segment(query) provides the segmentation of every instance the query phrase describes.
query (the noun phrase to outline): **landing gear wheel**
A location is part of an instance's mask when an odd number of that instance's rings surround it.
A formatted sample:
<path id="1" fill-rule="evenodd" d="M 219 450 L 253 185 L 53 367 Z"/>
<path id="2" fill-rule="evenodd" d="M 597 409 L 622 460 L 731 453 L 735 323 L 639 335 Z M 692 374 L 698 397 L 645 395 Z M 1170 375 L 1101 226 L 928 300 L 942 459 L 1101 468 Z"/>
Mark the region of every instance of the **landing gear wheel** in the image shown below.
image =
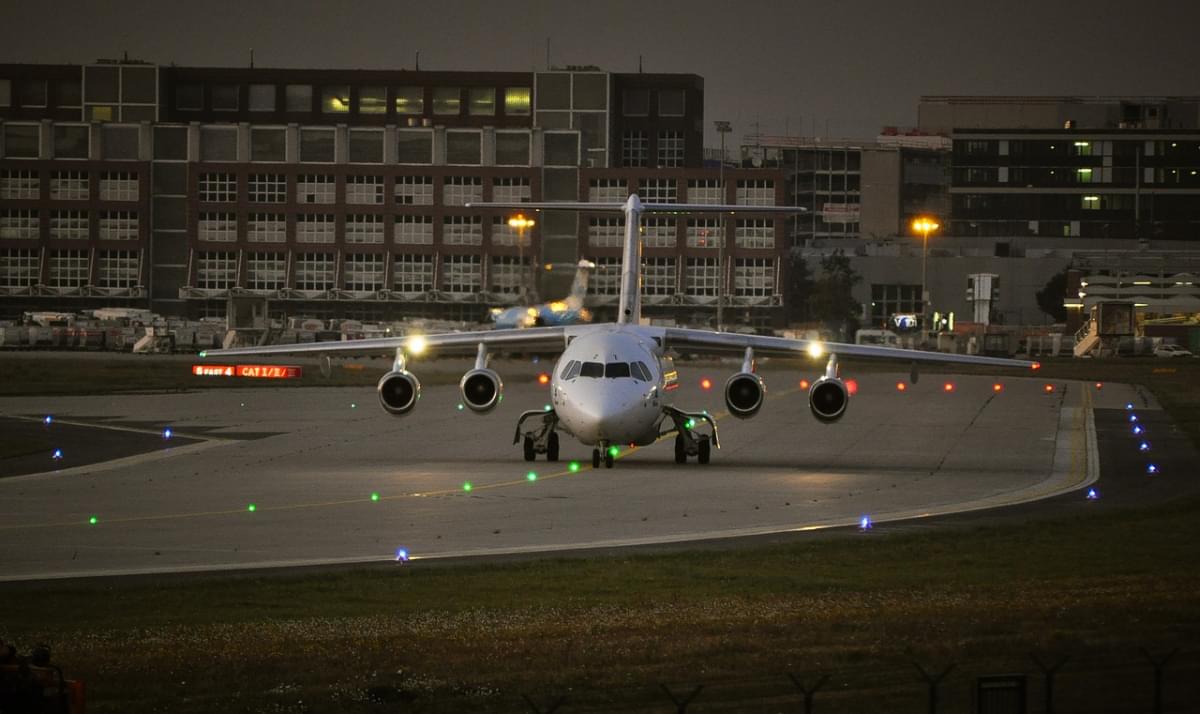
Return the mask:
<path id="1" fill-rule="evenodd" d="M 614 462 L 614 455 L 610 450 L 606 450 L 604 455 L 604 459 L 605 467 L 609 469 L 613 468 Z"/>
<path id="2" fill-rule="evenodd" d="M 599 468 L 601 458 L 599 449 L 593 449 L 592 456 L 592 468 Z"/>
<path id="3" fill-rule="evenodd" d="M 686 463 L 687 459 L 687 455 L 685 438 L 682 434 L 678 434 L 675 439 L 674 451 L 675 459 L 675 463 L 680 464 Z"/>
<path id="4" fill-rule="evenodd" d="M 698 441 L 698 462 L 701 464 L 708 464 L 710 460 L 710 439 L 707 437 L 701 437 Z"/>
<path id="5" fill-rule="evenodd" d="M 527 461 L 533 461 L 536 459 L 536 455 L 533 438 L 529 436 L 525 436 L 523 442 L 524 459 Z"/>
<path id="6" fill-rule="evenodd" d="M 552 462 L 557 462 L 559 459 L 559 438 L 556 432 L 551 432 L 548 437 L 547 452 L 547 461 Z"/>

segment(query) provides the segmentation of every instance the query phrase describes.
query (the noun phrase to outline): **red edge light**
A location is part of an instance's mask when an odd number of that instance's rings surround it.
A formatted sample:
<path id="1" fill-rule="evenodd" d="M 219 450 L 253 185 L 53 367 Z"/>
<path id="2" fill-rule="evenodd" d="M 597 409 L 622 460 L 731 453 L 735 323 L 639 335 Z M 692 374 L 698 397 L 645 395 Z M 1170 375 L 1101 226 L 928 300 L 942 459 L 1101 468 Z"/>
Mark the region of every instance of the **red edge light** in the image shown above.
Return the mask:
<path id="1" fill-rule="evenodd" d="M 1003 389 L 1003 385 L 999 383 L 995 383 L 993 386 L 993 391 L 998 393 L 1002 391 Z"/>
<path id="2" fill-rule="evenodd" d="M 856 395 L 858 391 L 858 385 L 857 380 L 851 379 L 845 382 L 846 389 L 849 395 Z"/>
<path id="3" fill-rule="evenodd" d="M 550 379 L 549 375 L 545 373 L 538 374 L 537 382 L 541 385 L 546 385 L 549 383 Z"/>
<path id="4" fill-rule="evenodd" d="M 906 391 L 907 387 L 907 385 L 903 382 L 897 382 L 896 385 L 896 389 L 901 392 Z"/>
<path id="5" fill-rule="evenodd" d="M 1031 364 L 1031 369 L 1033 370 L 1037 370 L 1041 368 L 1041 363 L 1036 361 Z"/>
<path id="6" fill-rule="evenodd" d="M 799 385 L 800 389 L 808 389 L 810 385 L 809 381 L 804 379 L 800 380 Z"/>
<path id="7" fill-rule="evenodd" d="M 953 383 L 949 382 L 945 383 L 943 388 L 945 392 L 953 392 L 955 387 Z"/>

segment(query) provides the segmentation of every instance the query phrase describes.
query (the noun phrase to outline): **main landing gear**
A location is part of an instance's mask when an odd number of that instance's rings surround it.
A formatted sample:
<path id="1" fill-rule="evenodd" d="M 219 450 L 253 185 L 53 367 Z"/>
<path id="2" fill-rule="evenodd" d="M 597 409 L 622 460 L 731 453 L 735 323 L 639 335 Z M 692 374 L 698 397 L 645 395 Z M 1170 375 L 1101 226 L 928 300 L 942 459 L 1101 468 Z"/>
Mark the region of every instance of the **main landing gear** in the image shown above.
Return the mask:
<path id="1" fill-rule="evenodd" d="M 558 420 L 556 413 L 552 410 L 532 410 L 524 412 L 518 420 L 513 443 L 522 443 L 524 460 L 529 461 L 535 461 L 537 454 L 545 454 L 548 462 L 558 462 L 560 448 L 559 437 L 555 429 Z M 535 427 L 522 433 L 522 425 L 529 419 L 535 420 Z"/>
<path id="2" fill-rule="evenodd" d="M 674 448 L 675 462 L 679 464 L 686 463 L 689 457 L 694 456 L 701 465 L 710 463 L 712 445 L 720 449 L 715 421 L 706 413 L 685 412 L 674 407 L 665 407 L 664 412 L 673 421 L 674 429 L 665 433 L 665 435 L 675 432 Z M 695 427 L 701 422 L 707 423 L 712 431 L 709 435 L 696 432 Z"/>

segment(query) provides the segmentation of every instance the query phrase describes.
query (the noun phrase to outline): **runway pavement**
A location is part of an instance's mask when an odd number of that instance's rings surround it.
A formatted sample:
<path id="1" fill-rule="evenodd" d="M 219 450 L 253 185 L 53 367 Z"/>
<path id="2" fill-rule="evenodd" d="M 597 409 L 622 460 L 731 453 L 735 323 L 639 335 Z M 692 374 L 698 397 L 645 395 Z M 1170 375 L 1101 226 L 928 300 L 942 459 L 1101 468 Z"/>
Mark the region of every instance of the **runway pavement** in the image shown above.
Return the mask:
<path id="1" fill-rule="evenodd" d="M 674 464 L 671 440 L 623 452 L 612 470 L 590 468 L 590 448 L 565 437 L 560 463 L 525 462 L 511 439 L 517 414 L 547 402 L 547 388 L 531 383 L 508 384 L 501 407 L 484 417 L 459 408 L 456 386 L 427 387 L 414 414 L 399 419 L 383 413 L 371 388 L 235 389 L 147 395 L 0 399 L 0 415 L 36 418 L 46 412 L 75 427 L 71 455 L 102 447 L 116 430 L 159 436 L 166 425 L 192 441 L 96 463 L 46 462 L 46 472 L 0 478 L 0 580 L 212 570 L 390 560 L 403 548 L 413 559 L 502 554 L 686 541 L 854 525 L 865 515 L 876 522 L 993 508 L 1084 490 L 1100 473 L 1092 409 L 1116 409 L 1134 399 L 1142 411 L 1158 409 L 1151 398 L 1132 387 L 1055 381 L 1052 393 L 1036 378 L 927 375 L 901 392 L 895 387 L 907 374 L 862 375 L 845 419 L 831 426 L 812 419 L 796 372 L 766 370 L 768 402 L 754 420 L 719 419 L 722 446 L 708 466 Z M 730 368 L 684 368 L 675 404 L 724 414 L 720 387 Z M 703 376 L 713 379 L 711 392 L 698 387 Z"/>

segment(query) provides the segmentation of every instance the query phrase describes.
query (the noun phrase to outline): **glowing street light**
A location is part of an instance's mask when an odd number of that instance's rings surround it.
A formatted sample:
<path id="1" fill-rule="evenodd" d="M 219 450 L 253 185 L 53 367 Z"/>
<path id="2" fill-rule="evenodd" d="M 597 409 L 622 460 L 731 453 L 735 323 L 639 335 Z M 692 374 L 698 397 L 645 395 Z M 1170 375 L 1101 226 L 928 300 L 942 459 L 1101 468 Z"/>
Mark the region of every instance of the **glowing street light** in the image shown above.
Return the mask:
<path id="1" fill-rule="evenodd" d="M 527 218 L 522 214 L 518 214 L 508 218 L 508 225 L 518 231 L 518 240 L 517 238 L 520 275 L 520 287 L 523 298 L 526 293 L 526 274 L 523 257 L 525 238 L 524 240 L 525 231 L 534 227 L 536 224 L 534 220 Z"/>
<path id="2" fill-rule="evenodd" d="M 922 299 L 922 333 L 927 334 L 927 323 L 929 299 L 927 288 L 927 249 L 929 233 L 937 230 L 941 226 L 931 217 L 922 216 L 914 219 L 911 225 L 914 232 L 922 235 L 922 289 L 921 293 Z"/>

